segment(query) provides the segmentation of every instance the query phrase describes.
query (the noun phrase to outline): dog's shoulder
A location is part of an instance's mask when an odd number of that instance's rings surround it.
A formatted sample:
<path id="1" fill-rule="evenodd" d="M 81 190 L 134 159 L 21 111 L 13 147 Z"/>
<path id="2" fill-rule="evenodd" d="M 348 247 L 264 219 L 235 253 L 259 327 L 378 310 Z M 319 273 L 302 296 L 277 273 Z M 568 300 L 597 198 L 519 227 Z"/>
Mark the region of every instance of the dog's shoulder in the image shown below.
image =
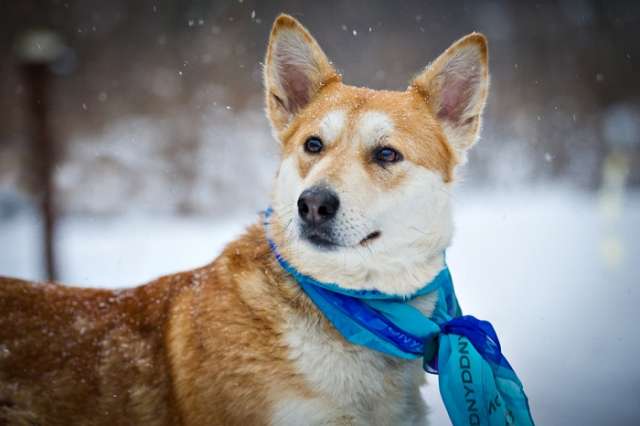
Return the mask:
<path id="1" fill-rule="evenodd" d="M 300 292 L 289 277 L 278 266 L 267 244 L 263 228 L 257 225 L 251 227 L 240 237 L 229 244 L 218 258 L 211 264 L 192 272 L 192 285 L 177 296 L 172 306 L 167 337 L 168 353 L 173 374 L 173 381 L 177 400 L 188 424 L 201 424 L 210 419 L 210 413 L 214 412 L 221 424 L 269 424 L 274 402 L 281 399 L 282 393 L 292 393 L 311 398 L 313 394 L 288 357 L 288 349 L 283 336 L 286 326 L 286 318 L 300 307 Z"/>

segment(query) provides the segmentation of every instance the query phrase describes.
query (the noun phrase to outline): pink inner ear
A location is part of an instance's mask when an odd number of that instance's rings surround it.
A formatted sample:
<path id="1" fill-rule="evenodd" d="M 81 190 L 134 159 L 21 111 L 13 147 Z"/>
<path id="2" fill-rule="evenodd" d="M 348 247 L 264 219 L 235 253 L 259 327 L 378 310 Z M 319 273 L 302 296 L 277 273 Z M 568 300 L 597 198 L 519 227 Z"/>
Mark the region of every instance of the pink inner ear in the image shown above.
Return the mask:
<path id="1" fill-rule="evenodd" d="M 282 68 L 282 85 L 287 97 L 289 112 L 294 113 L 296 112 L 307 104 L 309 100 L 309 90 L 311 83 L 310 79 L 296 66 L 289 64 L 285 64 Z"/>
<path id="2" fill-rule="evenodd" d="M 471 73 L 463 75 L 446 75 L 445 80 L 440 90 L 440 103 L 438 113 L 439 119 L 447 120 L 455 123 L 459 123 L 465 110 L 469 107 L 474 95 L 474 90 L 478 85 L 478 75 Z"/>
<path id="3" fill-rule="evenodd" d="M 309 96 L 311 81 L 305 72 L 304 68 L 295 64 L 295 59 L 285 51 L 277 53 L 276 63 L 280 64 L 278 68 L 279 78 L 286 100 L 286 104 L 287 110 L 291 113 L 295 113 L 307 104 L 309 100 Z"/>

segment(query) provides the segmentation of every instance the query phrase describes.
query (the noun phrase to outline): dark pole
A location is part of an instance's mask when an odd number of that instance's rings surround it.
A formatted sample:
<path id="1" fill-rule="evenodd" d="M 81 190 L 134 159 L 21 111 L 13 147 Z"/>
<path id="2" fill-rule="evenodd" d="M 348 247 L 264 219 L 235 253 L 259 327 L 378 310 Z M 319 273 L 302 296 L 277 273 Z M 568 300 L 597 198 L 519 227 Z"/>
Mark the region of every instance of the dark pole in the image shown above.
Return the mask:
<path id="1" fill-rule="evenodd" d="M 54 242 L 55 238 L 55 211 L 52 172 L 55 156 L 52 137 L 49 129 L 48 118 L 48 111 L 50 76 L 47 64 L 27 64 L 23 66 L 28 93 L 29 111 L 32 136 L 31 147 L 32 163 L 39 201 L 39 206 L 43 224 L 43 255 L 46 271 L 46 276 L 49 281 L 54 281 L 57 277 Z"/>
<path id="2" fill-rule="evenodd" d="M 55 34 L 44 31 L 28 33 L 21 41 L 19 51 L 22 61 L 23 76 L 28 94 L 28 105 L 29 121 L 31 132 L 31 156 L 34 180 L 43 226 L 42 240 L 43 256 L 47 280 L 52 281 L 57 279 L 55 247 L 55 237 L 56 213 L 54 193 L 53 172 L 56 156 L 54 140 L 49 126 L 50 88 L 52 76 L 50 70 L 50 65 L 59 55 L 62 49 L 61 44 Z"/>

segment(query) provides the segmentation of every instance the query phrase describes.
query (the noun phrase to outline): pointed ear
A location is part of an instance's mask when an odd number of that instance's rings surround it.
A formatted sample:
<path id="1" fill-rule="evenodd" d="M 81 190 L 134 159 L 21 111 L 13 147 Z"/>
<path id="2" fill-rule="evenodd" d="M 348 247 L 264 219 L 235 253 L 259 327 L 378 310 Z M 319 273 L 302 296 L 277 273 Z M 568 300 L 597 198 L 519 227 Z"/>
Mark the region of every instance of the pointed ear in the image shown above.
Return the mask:
<path id="1" fill-rule="evenodd" d="M 464 160 L 466 150 L 474 144 L 478 136 L 481 122 L 481 116 L 487 97 L 489 84 L 487 39 L 481 34 L 473 33 L 462 38 L 452 45 L 419 75 L 413 81 L 411 85 L 423 94 L 433 114 L 440 122 L 449 142 Z"/>
<path id="2" fill-rule="evenodd" d="M 266 91 L 266 104 L 268 116 L 275 131 L 278 132 L 286 128 L 292 117 L 305 107 L 320 89 L 324 85 L 332 81 L 339 81 L 340 77 L 331 65 L 325 54 L 311 35 L 297 20 L 288 15 L 282 14 L 275 20 L 270 37 L 264 68 L 264 83 Z"/>

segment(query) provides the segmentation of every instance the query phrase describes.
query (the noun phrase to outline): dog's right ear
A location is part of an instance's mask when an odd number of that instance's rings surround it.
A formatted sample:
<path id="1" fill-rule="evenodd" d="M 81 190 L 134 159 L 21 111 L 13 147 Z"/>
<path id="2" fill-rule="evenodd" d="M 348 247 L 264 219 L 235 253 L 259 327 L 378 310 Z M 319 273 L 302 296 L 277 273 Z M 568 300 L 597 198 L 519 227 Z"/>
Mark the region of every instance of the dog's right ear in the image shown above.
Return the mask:
<path id="1" fill-rule="evenodd" d="M 274 22 L 269 41 L 264 70 L 264 83 L 266 91 L 266 102 L 267 114 L 276 133 L 285 129 L 293 117 L 306 106 L 322 87 L 331 81 L 339 81 L 339 76 L 316 41 L 304 27 L 294 18 L 283 13 Z"/>

